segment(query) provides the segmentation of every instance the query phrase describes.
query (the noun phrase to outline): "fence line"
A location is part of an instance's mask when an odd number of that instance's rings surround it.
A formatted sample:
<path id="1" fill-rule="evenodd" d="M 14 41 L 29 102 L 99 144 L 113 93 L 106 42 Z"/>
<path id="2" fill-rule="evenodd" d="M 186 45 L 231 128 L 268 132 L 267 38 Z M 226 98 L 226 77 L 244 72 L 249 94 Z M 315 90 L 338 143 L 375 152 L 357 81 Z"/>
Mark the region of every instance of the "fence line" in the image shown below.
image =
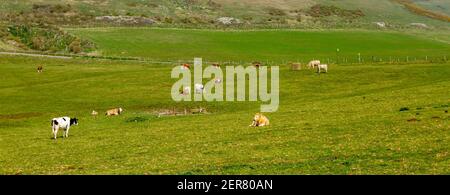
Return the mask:
<path id="1" fill-rule="evenodd" d="M 240 60 L 214 60 L 203 58 L 203 62 L 206 64 L 213 63 L 218 63 L 222 65 L 238 65 L 251 64 L 257 61 L 267 65 L 281 65 L 293 63 L 298 63 L 305 64 L 312 60 L 319 60 L 324 63 L 333 64 L 343 64 L 341 65 L 350 64 L 402 64 L 406 63 L 410 64 L 425 63 L 445 63 L 449 61 L 446 55 L 442 56 L 427 56 L 429 55 L 421 56 L 378 56 L 356 55 L 354 56 L 326 57 L 310 58 L 298 58 L 295 60 L 290 60 L 282 59 L 278 60 L 260 59 L 255 59 L 250 61 Z M 53 53 L 34 51 L 0 50 L 0 53 L 14 55 L 24 55 L 38 57 L 52 57 L 89 59 L 98 60 L 128 61 L 152 64 L 174 64 L 178 65 L 184 63 L 193 63 L 193 59 L 169 59 L 165 60 L 148 58 L 149 57 L 123 56 L 92 56 L 67 53 Z"/>

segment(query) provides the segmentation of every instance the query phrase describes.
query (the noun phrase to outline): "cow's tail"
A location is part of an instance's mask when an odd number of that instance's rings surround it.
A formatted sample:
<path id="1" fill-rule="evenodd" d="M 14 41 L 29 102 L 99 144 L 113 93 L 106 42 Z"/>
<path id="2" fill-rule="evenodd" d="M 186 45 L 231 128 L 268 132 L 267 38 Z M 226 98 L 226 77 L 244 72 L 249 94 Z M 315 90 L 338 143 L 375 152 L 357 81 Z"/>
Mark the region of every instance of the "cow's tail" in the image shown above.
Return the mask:
<path id="1" fill-rule="evenodd" d="M 58 124 L 57 120 L 52 120 L 51 122 L 51 126 L 58 125 Z"/>

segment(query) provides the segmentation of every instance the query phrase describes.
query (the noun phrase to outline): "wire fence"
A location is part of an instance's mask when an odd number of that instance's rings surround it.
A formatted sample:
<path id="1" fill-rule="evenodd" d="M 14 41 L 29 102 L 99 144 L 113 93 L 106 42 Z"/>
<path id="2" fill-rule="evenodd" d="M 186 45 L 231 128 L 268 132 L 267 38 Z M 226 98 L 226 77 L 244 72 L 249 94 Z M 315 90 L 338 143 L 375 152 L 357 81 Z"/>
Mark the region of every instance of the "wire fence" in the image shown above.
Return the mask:
<path id="1" fill-rule="evenodd" d="M 448 59 L 447 55 L 438 55 L 430 56 L 426 55 L 422 56 L 386 56 L 364 55 L 358 55 L 350 56 L 345 56 L 326 57 L 326 56 L 311 58 L 313 57 L 299 57 L 297 58 L 293 57 L 289 59 L 265 59 L 243 60 L 238 60 L 232 59 L 228 60 L 224 59 L 211 59 L 203 58 L 203 64 L 210 64 L 217 63 L 221 65 L 248 65 L 257 62 L 264 65 L 283 65 L 295 63 L 306 64 L 312 60 L 319 60 L 324 64 L 336 64 L 340 65 L 353 64 L 406 64 L 447 63 Z M 23 55 L 39 57 L 70 58 L 100 60 L 124 61 L 133 62 L 137 62 L 149 64 L 160 64 L 177 65 L 187 63 L 192 64 L 194 59 L 168 59 L 164 60 L 155 58 L 130 56 L 96 56 L 66 53 L 55 53 L 35 51 L 4 50 L 0 49 L 0 54 L 13 55 Z"/>

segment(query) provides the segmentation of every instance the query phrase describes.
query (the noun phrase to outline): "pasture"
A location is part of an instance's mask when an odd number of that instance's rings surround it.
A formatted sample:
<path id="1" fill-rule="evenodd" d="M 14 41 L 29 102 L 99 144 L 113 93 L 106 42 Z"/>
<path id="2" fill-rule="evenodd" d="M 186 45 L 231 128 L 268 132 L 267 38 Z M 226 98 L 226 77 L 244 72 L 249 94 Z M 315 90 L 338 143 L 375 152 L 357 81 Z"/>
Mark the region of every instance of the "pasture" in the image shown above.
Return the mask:
<path id="1" fill-rule="evenodd" d="M 448 44 L 414 36 L 387 32 L 321 32 L 315 33 L 295 31 L 278 32 L 274 31 L 228 32 L 219 31 L 154 29 L 115 29 L 102 30 L 90 29 L 71 29 L 70 31 L 93 40 L 104 54 L 149 57 L 153 59 L 190 59 L 195 56 L 216 60 L 248 61 L 267 58 L 280 65 L 280 106 L 277 112 L 265 114 L 270 118 L 270 126 L 258 128 L 249 127 L 254 114 L 259 111 L 260 102 L 192 102 L 174 103 L 169 92 L 176 79 L 169 78 L 171 70 L 176 64 L 154 64 L 141 62 L 85 59 L 57 59 L 0 55 L 0 174 L 450 174 L 450 127 L 448 110 L 450 105 L 450 63 L 396 64 L 371 63 L 355 64 L 330 64 L 328 73 L 318 75 L 312 70 L 291 71 L 286 64 L 282 65 L 280 61 L 332 56 L 338 46 L 343 55 L 353 55 L 358 52 L 381 56 L 398 55 L 446 55 L 450 49 Z M 79 118 L 79 125 L 70 129 L 70 137 L 53 140 L 50 122 L 52 118 L 66 115 Z M 180 109 L 206 107 L 208 114 L 157 117 L 154 112 L 176 108 Z M 121 116 L 105 117 L 103 111 L 120 106 L 125 110 Z M 37 64 L 44 64 L 44 73 L 36 73 Z M 99 111 L 99 116 L 90 116 L 92 110 Z"/>
<path id="2" fill-rule="evenodd" d="M 445 56 L 449 57 L 450 47 L 449 43 L 434 41 L 435 35 L 420 32 L 420 36 L 396 32 L 383 31 L 349 30 L 306 31 L 286 30 L 227 31 L 211 30 L 161 29 L 153 28 L 81 28 L 77 29 L 66 29 L 70 32 L 95 42 L 99 47 L 99 51 L 102 55 L 111 56 L 134 56 L 166 61 L 191 60 L 195 57 L 201 56 L 208 61 L 233 61 L 237 62 L 266 61 L 274 62 L 301 61 L 306 62 L 315 58 L 325 61 L 335 61 L 338 57 L 341 63 L 345 57 L 350 62 L 358 62 L 358 52 L 367 63 L 374 57 L 378 59 L 382 58 L 384 62 L 398 58 L 404 62 L 408 56 L 410 60 L 417 59 L 423 59 L 427 56 L 441 59 Z"/>
<path id="3" fill-rule="evenodd" d="M 449 115 L 445 113 L 449 105 L 448 89 L 450 85 L 448 64 L 404 65 L 399 66 L 373 65 L 331 66 L 331 73 L 318 76 L 308 71 L 293 72 L 283 68 L 281 75 L 281 100 L 279 112 L 268 114 L 272 123 L 270 127 L 258 128 L 249 127 L 252 115 L 259 110 L 259 103 L 202 103 L 212 114 L 157 118 L 152 114 L 153 110 L 179 106 L 194 107 L 198 105 L 172 103 L 170 97 L 170 67 L 154 65 L 108 63 L 93 61 L 64 61 L 1 57 L 2 65 L 0 135 L 1 142 L 0 172 L 6 174 L 198 174 L 434 174 L 449 174 Z M 80 124 L 72 128 L 70 138 L 51 140 L 50 118 L 61 115 L 78 116 Z M 90 110 L 95 109 L 100 111 L 118 105 L 125 107 L 125 113 L 118 117 L 90 116 Z M 35 72 L 33 63 L 43 62 L 47 64 L 46 71 L 40 75 Z M 416 122 L 407 122 L 412 118 L 418 118 Z M 405 106 L 409 111 L 398 111 Z"/>

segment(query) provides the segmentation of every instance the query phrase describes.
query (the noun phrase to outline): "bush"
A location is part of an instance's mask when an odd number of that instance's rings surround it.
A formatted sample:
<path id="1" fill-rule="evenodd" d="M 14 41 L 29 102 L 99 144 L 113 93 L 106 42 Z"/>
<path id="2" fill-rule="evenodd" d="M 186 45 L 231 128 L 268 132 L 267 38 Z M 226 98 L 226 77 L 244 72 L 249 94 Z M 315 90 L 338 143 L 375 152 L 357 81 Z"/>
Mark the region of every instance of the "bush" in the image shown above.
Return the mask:
<path id="1" fill-rule="evenodd" d="M 335 16 L 351 18 L 356 18 L 364 16 L 364 13 L 360 10 L 350 10 L 342 9 L 338 7 L 334 6 L 327 6 L 318 4 L 313 6 L 306 12 L 311 16 L 314 17 L 318 17 L 331 16 L 335 15 Z"/>
<path id="2" fill-rule="evenodd" d="M 19 25 L 15 25 L 7 27 L 9 34 L 8 39 L 15 40 L 27 46 L 32 49 L 43 51 L 53 51 L 51 52 L 61 51 L 77 53 L 84 51 L 90 51 L 95 49 L 95 45 L 91 42 L 84 40 L 80 39 L 61 30 L 47 25 L 41 26 Z"/>
<path id="3" fill-rule="evenodd" d="M 40 50 L 42 51 L 46 50 L 46 44 L 45 46 L 46 41 L 44 37 L 40 36 L 36 36 L 38 37 L 33 37 L 31 43 L 31 48 L 36 50 Z"/>
<path id="4" fill-rule="evenodd" d="M 75 53 L 80 53 L 82 50 L 81 46 L 81 42 L 77 39 L 73 41 L 69 46 L 69 51 Z"/>

